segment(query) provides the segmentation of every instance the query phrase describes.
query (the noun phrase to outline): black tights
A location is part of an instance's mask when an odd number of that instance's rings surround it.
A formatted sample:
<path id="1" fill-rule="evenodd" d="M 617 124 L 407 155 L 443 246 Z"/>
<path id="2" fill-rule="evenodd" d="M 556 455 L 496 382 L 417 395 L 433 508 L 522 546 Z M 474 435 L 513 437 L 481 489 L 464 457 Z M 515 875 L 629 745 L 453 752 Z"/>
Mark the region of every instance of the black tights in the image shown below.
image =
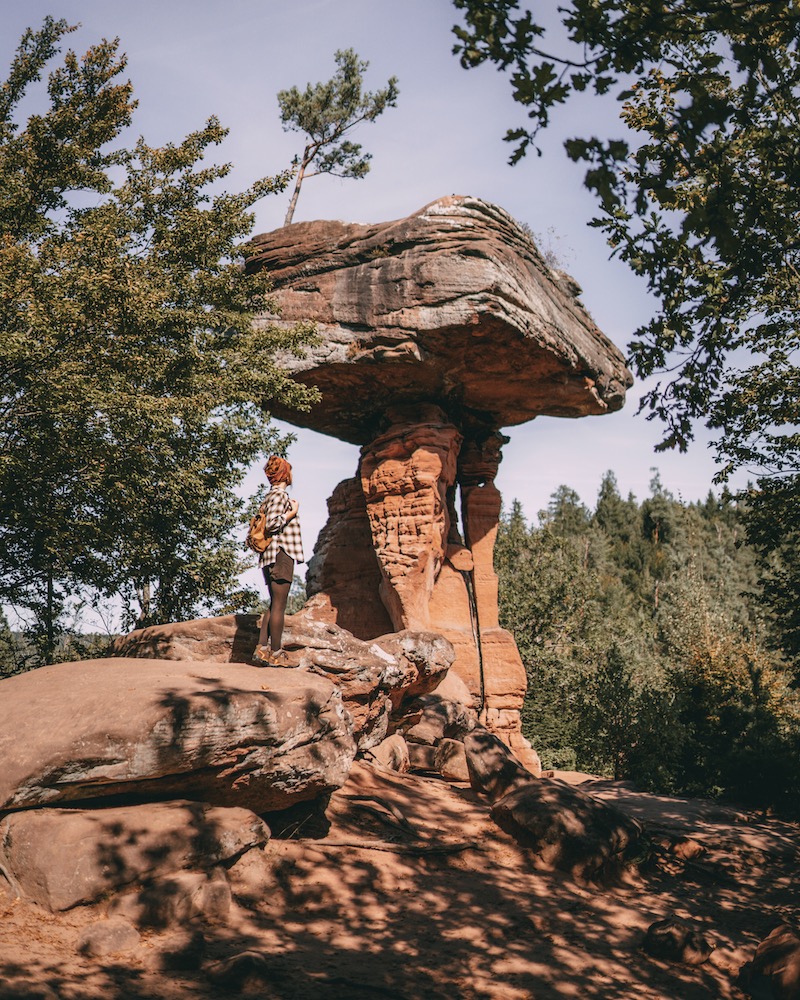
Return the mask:
<path id="1" fill-rule="evenodd" d="M 284 627 L 285 613 L 292 582 L 281 579 L 273 579 L 270 570 L 270 566 L 266 566 L 263 570 L 265 581 L 269 591 L 270 599 L 270 605 L 269 614 L 265 613 L 262 616 L 259 639 L 259 645 L 265 646 L 269 643 L 273 652 L 281 649 L 282 636 Z"/>

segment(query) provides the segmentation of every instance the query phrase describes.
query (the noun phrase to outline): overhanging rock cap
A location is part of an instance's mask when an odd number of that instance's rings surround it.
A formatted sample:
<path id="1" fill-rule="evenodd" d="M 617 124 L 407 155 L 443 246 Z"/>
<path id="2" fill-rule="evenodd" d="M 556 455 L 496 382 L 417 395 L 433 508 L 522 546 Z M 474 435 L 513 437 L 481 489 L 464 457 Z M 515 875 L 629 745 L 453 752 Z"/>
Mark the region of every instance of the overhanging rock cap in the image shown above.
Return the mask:
<path id="1" fill-rule="evenodd" d="M 321 340 L 303 359 L 283 354 L 279 360 L 299 381 L 319 387 L 323 398 L 307 413 L 267 404 L 275 416 L 356 444 L 368 443 L 383 427 L 388 407 L 435 401 L 454 419 L 503 427 L 523 423 L 539 415 L 574 417 L 607 413 L 621 408 L 632 377 L 619 350 L 597 327 L 578 298 L 580 290 L 570 276 L 549 267 L 525 230 L 505 210 L 472 197 L 454 196 L 439 199 L 403 220 L 369 225 L 327 221 L 297 223 L 255 238 L 247 270 L 268 269 L 281 310 L 280 323 L 316 320 Z"/>

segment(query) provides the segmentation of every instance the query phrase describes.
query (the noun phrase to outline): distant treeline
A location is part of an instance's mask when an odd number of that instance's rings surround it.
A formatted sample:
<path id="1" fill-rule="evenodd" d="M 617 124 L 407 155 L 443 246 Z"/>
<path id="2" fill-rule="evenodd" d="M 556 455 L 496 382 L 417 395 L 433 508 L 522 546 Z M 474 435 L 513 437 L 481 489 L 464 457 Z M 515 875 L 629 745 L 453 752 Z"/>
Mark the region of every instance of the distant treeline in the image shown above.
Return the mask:
<path id="1" fill-rule="evenodd" d="M 781 620 L 772 617 L 764 595 L 762 571 L 745 537 L 743 504 L 727 492 L 689 505 L 674 498 L 654 476 L 648 499 L 621 498 L 613 472 L 603 478 L 594 511 L 585 505 L 574 490 L 560 486 L 535 524 L 528 523 L 518 502 L 502 517 L 494 559 L 500 580 L 500 622 L 514 634 L 527 671 L 529 688 L 523 711 L 523 729 L 547 767 L 583 770 L 633 781 L 647 789 L 668 793 L 726 797 L 754 807 L 800 811 L 800 700 L 796 692 L 797 664 L 792 661 L 793 639 L 781 634 Z"/>

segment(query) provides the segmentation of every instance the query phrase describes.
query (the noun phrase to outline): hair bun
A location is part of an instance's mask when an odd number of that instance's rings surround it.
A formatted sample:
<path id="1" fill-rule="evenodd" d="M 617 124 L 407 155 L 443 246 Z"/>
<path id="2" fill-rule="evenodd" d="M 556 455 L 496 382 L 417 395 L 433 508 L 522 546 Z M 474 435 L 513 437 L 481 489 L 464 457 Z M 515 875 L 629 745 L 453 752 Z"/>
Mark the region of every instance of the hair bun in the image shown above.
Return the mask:
<path id="1" fill-rule="evenodd" d="M 292 480 L 291 473 L 291 464 L 285 459 L 276 455 L 271 455 L 264 466 L 264 471 L 271 485 L 284 482 L 291 484 Z"/>

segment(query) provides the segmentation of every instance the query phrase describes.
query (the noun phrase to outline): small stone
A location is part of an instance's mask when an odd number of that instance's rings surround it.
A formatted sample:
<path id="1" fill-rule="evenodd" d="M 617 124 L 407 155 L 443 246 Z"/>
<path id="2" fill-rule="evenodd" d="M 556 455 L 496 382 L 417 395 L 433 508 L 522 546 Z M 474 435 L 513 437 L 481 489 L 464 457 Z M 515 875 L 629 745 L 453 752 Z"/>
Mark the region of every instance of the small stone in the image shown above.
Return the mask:
<path id="1" fill-rule="evenodd" d="M 645 952 L 652 957 L 665 961 L 674 962 L 695 966 L 705 963 L 711 955 L 714 947 L 703 934 L 696 930 L 688 923 L 673 916 L 655 922 L 648 928 L 642 947 Z"/>
<path id="2" fill-rule="evenodd" d="M 94 924 L 84 930 L 78 941 L 78 952 L 88 957 L 101 958 L 134 950 L 141 944 L 140 934 L 132 924 L 120 917 L 113 917 Z"/>
<path id="3" fill-rule="evenodd" d="M 271 977 L 271 970 L 269 962 L 264 955 L 255 951 L 245 951 L 209 966 L 206 971 L 209 978 L 218 988 L 235 992 L 243 992 L 247 986 L 256 983 L 268 982 Z"/>

